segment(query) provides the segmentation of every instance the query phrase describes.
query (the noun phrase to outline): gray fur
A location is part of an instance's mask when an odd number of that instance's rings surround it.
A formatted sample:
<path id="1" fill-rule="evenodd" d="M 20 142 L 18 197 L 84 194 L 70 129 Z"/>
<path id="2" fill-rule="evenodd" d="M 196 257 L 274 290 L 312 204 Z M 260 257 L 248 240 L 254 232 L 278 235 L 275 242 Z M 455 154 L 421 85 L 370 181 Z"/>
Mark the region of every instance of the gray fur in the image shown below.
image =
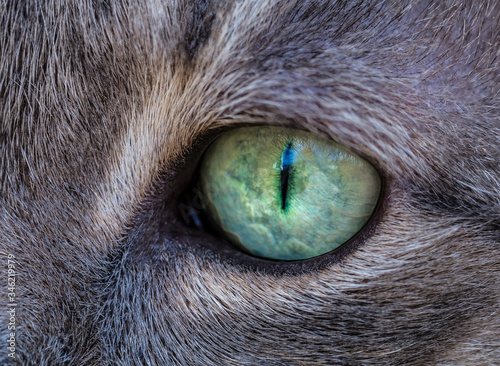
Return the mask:
<path id="1" fill-rule="evenodd" d="M 28 1 L 0 0 L 0 231 L 1 274 L 7 278 L 7 254 L 16 256 L 16 361 L 23 365 L 323 365 L 500 365 L 500 3 L 496 1 L 292 1 L 260 0 Z M 384 202 L 373 222 L 353 242 L 351 251 L 301 263 L 283 264 L 252 259 L 224 245 L 220 239 L 186 226 L 177 211 L 183 189 L 192 179 L 198 157 L 208 142 L 222 130 L 244 124 L 273 124 L 305 129 L 329 137 L 365 157 L 377 167 L 385 179 Z M 0 364 L 8 364 L 7 327 L 2 326 Z M 0 295 L 2 325 L 8 323 L 6 289 Z"/>

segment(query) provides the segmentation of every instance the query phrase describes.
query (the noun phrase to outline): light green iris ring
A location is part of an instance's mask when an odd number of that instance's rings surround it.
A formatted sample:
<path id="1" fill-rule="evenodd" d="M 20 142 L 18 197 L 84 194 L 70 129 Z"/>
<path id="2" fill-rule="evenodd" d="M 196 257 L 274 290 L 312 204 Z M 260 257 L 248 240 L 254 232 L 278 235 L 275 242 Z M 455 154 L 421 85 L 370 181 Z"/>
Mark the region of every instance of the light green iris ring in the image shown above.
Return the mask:
<path id="1" fill-rule="evenodd" d="M 380 176 L 371 164 L 334 142 L 303 131 L 276 127 L 250 127 L 237 129 L 221 136 L 208 148 L 201 163 L 199 183 L 207 213 L 222 232 L 235 244 L 252 255 L 276 260 L 299 260 L 314 257 L 331 251 L 344 243 L 360 230 L 370 217 L 380 196 L 381 182 Z"/>

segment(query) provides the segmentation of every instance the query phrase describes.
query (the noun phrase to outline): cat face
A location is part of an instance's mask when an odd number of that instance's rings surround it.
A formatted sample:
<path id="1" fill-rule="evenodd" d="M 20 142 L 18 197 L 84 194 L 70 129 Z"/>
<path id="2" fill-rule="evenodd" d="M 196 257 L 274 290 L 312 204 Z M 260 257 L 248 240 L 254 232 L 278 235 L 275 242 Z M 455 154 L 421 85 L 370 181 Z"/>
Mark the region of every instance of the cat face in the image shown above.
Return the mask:
<path id="1" fill-rule="evenodd" d="M 5 2 L 0 17 L 0 201 L 0 247 L 5 259 L 1 269 L 10 282 L 2 305 L 2 361 L 21 364 L 284 365 L 429 365 L 492 364 L 500 362 L 500 323 L 499 178 L 500 6 L 495 1 L 393 1 L 150 1 Z M 298 261 L 278 261 L 252 256 L 234 247 L 207 222 L 193 224 L 203 216 L 196 187 L 201 157 L 214 140 L 230 131 L 249 126 L 275 126 L 306 131 L 335 142 L 370 162 L 380 174 L 382 186 L 378 205 L 368 223 L 344 245 L 322 256 Z"/>

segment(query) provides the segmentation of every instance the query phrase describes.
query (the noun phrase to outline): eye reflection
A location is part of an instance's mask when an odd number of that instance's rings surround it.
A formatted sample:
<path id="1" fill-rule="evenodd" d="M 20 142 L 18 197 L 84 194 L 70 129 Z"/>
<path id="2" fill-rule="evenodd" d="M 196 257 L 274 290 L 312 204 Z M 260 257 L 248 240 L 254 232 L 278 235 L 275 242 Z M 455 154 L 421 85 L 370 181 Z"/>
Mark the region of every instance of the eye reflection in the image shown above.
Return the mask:
<path id="1" fill-rule="evenodd" d="M 234 130 L 219 137 L 207 150 L 202 160 L 198 184 L 203 198 L 207 214 L 219 231 L 237 246 L 252 255 L 275 260 L 301 260 L 327 253 L 339 247 L 359 231 L 371 216 L 380 195 L 381 179 L 374 166 L 335 142 L 298 130 L 274 127 L 248 127 Z"/>

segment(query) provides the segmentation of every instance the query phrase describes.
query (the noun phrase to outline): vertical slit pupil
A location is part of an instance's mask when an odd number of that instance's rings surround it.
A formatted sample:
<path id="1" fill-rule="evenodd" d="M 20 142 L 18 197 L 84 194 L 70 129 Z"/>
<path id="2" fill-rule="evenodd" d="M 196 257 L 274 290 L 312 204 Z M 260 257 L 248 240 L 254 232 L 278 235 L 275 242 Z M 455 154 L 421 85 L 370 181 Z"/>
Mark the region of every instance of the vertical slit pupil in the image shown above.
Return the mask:
<path id="1" fill-rule="evenodd" d="M 287 203 L 287 198 L 289 187 L 290 175 L 293 164 L 294 152 L 292 149 L 292 142 L 289 142 L 286 147 L 282 155 L 281 164 L 280 186 L 281 200 L 281 209 L 286 211 Z"/>

